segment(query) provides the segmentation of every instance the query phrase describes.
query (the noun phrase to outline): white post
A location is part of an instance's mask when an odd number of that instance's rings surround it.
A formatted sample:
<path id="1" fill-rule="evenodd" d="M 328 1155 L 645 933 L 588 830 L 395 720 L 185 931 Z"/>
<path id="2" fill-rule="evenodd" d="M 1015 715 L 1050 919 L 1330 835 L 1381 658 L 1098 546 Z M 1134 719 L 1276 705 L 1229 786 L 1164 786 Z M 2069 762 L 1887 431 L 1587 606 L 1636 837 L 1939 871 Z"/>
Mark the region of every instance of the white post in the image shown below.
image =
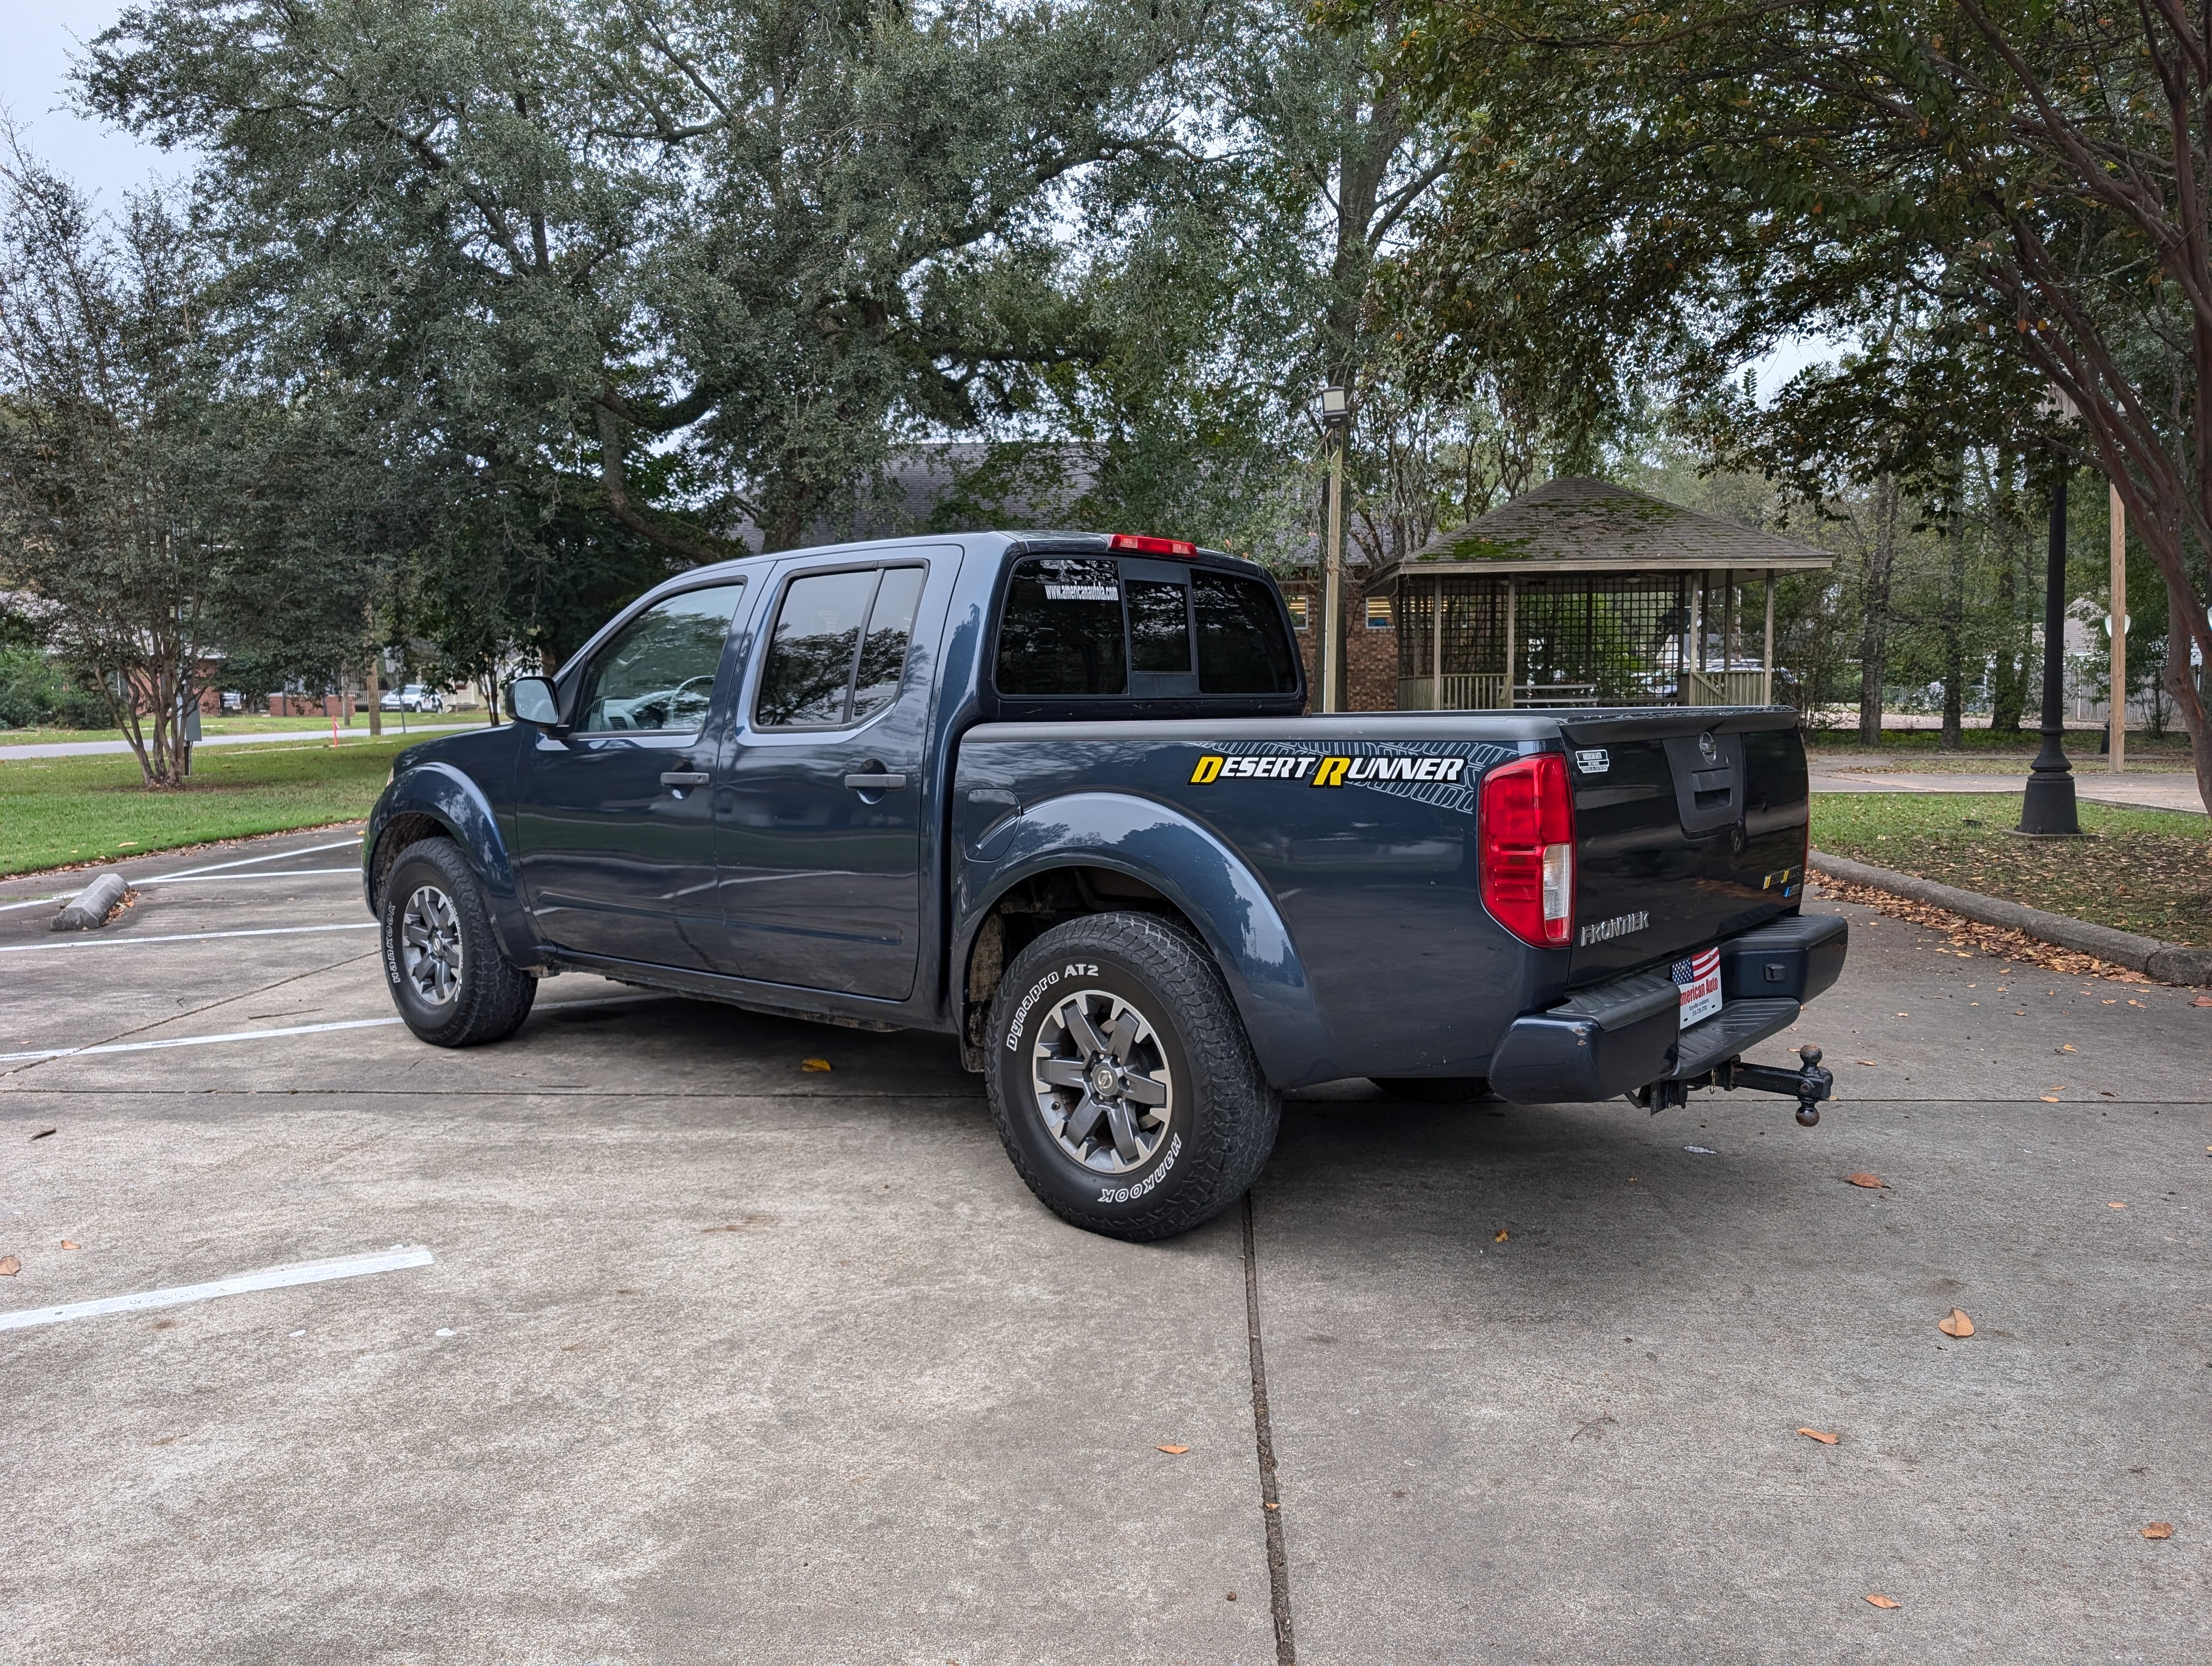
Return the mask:
<path id="1" fill-rule="evenodd" d="M 1774 572 L 1768 569 L 1765 581 L 1765 632 L 1762 671 L 1762 705 L 1771 705 L 1774 653 Z"/>
<path id="2" fill-rule="evenodd" d="M 1431 710 L 1444 710 L 1443 662 L 1444 591 L 1443 575 L 1439 573 L 1433 581 L 1432 607 L 1432 670 L 1433 689 Z"/>
<path id="3" fill-rule="evenodd" d="M 2116 485 L 2109 487 L 2111 589 L 2111 653 L 2110 770 L 2116 775 L 2124 771 L 2126 730 L 2126 664 L 2127 590 L 2125 513 L 2124 504 Z"/>

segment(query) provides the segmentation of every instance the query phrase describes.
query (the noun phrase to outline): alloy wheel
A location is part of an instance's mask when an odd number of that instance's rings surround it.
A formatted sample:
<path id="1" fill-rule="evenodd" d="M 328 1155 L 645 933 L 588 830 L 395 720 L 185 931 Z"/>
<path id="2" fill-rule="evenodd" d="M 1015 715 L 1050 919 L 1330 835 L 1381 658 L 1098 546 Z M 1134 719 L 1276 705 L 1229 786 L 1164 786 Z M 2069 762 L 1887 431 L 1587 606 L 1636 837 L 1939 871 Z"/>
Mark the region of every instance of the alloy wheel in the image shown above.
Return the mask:
<path id="1" fill-rule="evenodd" d="M 1167 1134 L 1175 1102 L 1172 1075 L 1154 1026 L 1137 1007 L 1113 992 L 1091 988 L 1067 994 L 1043 1018 L 1033 1051 L 1033 1078 L 1037 1110 L 1063 1151 L 1087 1168 L 1103 1174 L 1125 1174 L 1152 1159 Z"/>
<path id="2" fill-rule="evenodd" d="M 460 921 L 452 899 L 438 887 L 426 885 L 416 890 L 408 899 L 400 920 L 399 948 L 403 973 L 421 1000 L 434 1007 L 450 1003 L 458 994 L 464 963 Z"/>

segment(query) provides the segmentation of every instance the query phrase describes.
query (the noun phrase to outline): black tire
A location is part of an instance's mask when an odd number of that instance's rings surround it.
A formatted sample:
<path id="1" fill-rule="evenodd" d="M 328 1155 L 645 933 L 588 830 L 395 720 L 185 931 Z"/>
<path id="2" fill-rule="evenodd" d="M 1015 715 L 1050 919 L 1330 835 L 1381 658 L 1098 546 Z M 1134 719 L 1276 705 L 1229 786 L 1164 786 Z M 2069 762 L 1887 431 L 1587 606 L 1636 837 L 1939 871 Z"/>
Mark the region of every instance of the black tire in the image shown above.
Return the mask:
<path id="1" fill-rule="evenodd" d="M 459 848 L 450 839 L 437 836 L 411 844 L 395 860 L 384 881 L 380 918 L 383 964 L 397 1010 L 414 1035 L 435 1046 L 459 1048 L 496 1041 L 514 1033 L 526 1018 L 534 1000 L 538 980 L 509 964 L 498 945 L 482 888 Z"/>
<path id="2" fill-rule="evenodd" d="M 993 1005 L 988 1089 L 999 1133 L 1016 1170 L 1043 1204 L 1072 1225 L 1137 1243 L 1178 1235 L 1222 1213 L 1249 1188 L 1269 1157 L 1279 1127 L 1280 1096 L 1265 1079 L 1225 984 L 1203 944 L 1182 928 L 1146 914 L 1111 912 L 1066 922 L 1043 933 L 1007 966 Z M 1102 1095 L 1091 1086 L 1102 1065 L 1115 1085 Z M 1045 1083 L 1048 1068 L 1068 1081 Z M 1079 1008 L 1091 1034 L 1072 1016 Z"/>
<path id="3" fill-rule="evenodd" d="M 1453 1104 L 1479 1101 L 1494 1097 L 1486 1077 L 1455 1078 L 1370 1079 L 1373 1085 L 1395 1097 L 1411 1102 L 1431 1104 Z"/>

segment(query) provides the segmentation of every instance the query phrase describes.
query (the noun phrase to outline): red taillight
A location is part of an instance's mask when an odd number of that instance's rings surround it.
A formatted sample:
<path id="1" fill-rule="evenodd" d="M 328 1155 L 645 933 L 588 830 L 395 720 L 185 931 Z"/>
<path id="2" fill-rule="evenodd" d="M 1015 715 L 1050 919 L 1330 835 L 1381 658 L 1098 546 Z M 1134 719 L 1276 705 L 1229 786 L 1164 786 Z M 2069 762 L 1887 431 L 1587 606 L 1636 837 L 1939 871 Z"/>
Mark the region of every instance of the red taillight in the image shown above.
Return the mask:
<path id="1" fill-rule="evenodd" d="M 1195 545 L 1190 542 L 1145 535 L 1114 534 L 1110 539 L 1110 550 L 1119 552 L 1138 553 L 1188 558 L 1195 557 L 1198 552 Z"/>
<path id="2" fill-rule="evenodd" d="M 1557 753 L 1526 757 L 1491 770 L 1481 781 L 1479 805 L 1480 869 L 1483 902 L 1498 920 L 1522 940 L 1539 946 L 1565 945 L 1571 939 L 1574 910 L 1573 829 L 1571 801 L 1564 757 Z"/>

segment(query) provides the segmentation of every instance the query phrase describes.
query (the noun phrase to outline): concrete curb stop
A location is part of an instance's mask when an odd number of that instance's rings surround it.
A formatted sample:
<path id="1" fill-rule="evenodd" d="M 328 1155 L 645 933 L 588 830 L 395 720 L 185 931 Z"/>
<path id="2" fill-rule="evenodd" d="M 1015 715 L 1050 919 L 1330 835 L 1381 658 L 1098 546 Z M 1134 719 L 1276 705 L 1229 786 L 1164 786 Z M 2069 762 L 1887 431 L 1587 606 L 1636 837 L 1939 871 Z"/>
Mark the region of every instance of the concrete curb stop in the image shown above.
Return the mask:
<path id="1" fill-rule="evenodd" d="M 100 876 L 64 905 L 52 921 L 52 931 L 94 930 L 105 924 L 109 913 L 128 891 L 127 881 L 119 872 L 111 871 Z"/>
<path id="2" fill-rule="evenodd" d="M 2189 986 L 2212 983 L 2212 950 L 2189 947 L 2091 923 L 1814 850 L 1809 853 L 1810 865 L 1846 883 L 1878 889 L 1954 912 L 1979 923 L 2015 930 L 2055 945 L 2129 968 L 2164 983 Z"/>

